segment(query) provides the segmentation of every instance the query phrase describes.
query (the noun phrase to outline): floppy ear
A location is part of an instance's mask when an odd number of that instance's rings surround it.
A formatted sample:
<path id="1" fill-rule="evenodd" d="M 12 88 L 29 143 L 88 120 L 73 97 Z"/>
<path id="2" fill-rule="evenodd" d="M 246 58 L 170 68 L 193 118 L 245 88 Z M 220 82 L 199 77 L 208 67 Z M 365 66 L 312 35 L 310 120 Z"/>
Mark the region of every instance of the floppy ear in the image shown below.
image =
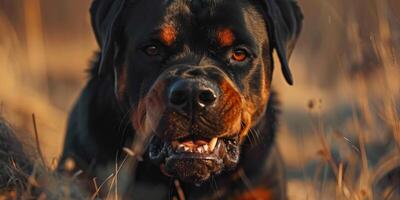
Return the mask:
<path id="1" fill-rule="evenodd" d="M 296 1 L 292 0 L 262 0 L 264 8 L 265 13 L 265 17 L 269 31 L 269 35 L 272 47 L 276 49 L 282 68 L 282 72 L 288 84 L 293 85 L 293 80 L 291 72 L 289 66 L 288 61 L 292 52 L 296 42 L 301 30 L 302 26 L 303 15 L 301 10 Z"/>
<path id="2" fill-rule="evenodd" d="M 124 9 L 126 0 L 94 0 L 90 9 L 91 19 L 92 26 L 96 37 L 97 42 L 100 48 L 100 60 L 98 68 L 98 74 L 99 74 L 112 69 L 107 69 L 107 66 L 113 66 L 114 62 L 115 44 L 117 29 L 119 29 L 121 25 L 119 18 Z"/>

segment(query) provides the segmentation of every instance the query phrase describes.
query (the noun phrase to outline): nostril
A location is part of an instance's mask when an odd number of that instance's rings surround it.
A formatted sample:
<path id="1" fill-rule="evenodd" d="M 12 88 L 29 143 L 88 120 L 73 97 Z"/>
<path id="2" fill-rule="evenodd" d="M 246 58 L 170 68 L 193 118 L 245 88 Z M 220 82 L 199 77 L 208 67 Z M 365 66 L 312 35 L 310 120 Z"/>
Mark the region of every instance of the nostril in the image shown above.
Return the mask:
<path id="1" fill-rule="evenodd" d="M 207 106 L 211 105 L 216 101 L 217 97 L 215 93 L 211 90 L 209 89 L 204 90 L 200 91 L 198 98 L 198 100 L 199 104 L 203 106 Z"/>
<path id="2" fill-rule="evenodd" d="M 171 104 L 177 106 L 181 106 L 185 104 L 186 104 L 187 98 L 187 91 L 181 90 L 175 90 L 170 93 L 169 100 Z"/>

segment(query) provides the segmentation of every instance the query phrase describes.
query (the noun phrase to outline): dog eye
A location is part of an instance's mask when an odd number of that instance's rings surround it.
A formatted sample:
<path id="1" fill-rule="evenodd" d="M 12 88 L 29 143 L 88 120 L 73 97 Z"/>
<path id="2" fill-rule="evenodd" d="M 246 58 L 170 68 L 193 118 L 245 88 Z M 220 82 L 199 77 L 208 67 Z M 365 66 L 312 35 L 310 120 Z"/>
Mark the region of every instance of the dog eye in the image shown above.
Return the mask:
<path id="1" fill-rule="evenodd" d="M 231 59 L 235 60 L 233 61 L 241 62 L 245 61 L 248 57 L 248 52 L 244 49 L 236 49 L 234 50 L 233 50 L 231 55 Z"/>
<path id="2" fill-rule="evenodd" d="M 158 46 L 154 45 L 149 45 L 144 48 L 144 52 L 149 56 L 155 56 L 159 55 L 159 50 Z"/>

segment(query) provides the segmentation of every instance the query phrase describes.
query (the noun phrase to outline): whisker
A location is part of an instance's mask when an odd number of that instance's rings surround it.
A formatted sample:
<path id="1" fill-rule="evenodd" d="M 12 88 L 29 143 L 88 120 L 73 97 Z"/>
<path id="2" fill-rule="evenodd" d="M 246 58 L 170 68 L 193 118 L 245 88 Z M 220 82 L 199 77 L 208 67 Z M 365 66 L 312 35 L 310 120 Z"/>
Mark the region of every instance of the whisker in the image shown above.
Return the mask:
<path id="1" fill-rule="evenodd" d="M 253 132 L 255 133 L 256 139 L 258 143 L 262 143 L 262 137 L 259 129 L 255 128 L 252 128 Z"/>
<path id="2" fill-rule="evenodd" d="M 134 109 L 134 106 L 136 105 L 131 105 L 130 108 L 128 108 L 127 112 L 124 114 L 122 118 L 120 124 L 119 122 L 118 130 L 120 130 L 122 126 L 123 123 L 128 116 L 130 116 L 130 115 Z"/>

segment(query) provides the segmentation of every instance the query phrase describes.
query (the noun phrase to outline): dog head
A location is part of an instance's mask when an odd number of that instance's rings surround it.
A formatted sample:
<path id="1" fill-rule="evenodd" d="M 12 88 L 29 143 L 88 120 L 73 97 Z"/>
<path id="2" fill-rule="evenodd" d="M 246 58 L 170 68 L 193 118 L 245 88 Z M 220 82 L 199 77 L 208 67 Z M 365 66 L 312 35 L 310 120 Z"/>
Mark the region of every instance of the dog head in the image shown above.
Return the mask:
<path id="1" fill-rule="evenodd" d="M 99 76 L 113 76 L 115 80 L 115 89 L 118 100 L 128 102 L 134 110 L 131 117 L 133 126 L 137 134 L 152 136 L 148 151 L 150 159 L 162 167 L 166 174 L 177 177 L 184 181 L 193 182 L 201 182 L 216 174 L 235 167 L 238 163 L 241 143 L 246 136 L 249 129 L 259 121 L 263 115 L 269 98 L 273 67 L 273 49 L 277 52 L 284 76 L 289 84 L 293 83 L 287 60 L 291 53 L 301 28 L 302 13 L 296 3 L 289 0 L 159 0 L 96 0 L 91 8 L 92 20 L 97 40 L 101 48 L 101 59 L 98 68 Z"/>

